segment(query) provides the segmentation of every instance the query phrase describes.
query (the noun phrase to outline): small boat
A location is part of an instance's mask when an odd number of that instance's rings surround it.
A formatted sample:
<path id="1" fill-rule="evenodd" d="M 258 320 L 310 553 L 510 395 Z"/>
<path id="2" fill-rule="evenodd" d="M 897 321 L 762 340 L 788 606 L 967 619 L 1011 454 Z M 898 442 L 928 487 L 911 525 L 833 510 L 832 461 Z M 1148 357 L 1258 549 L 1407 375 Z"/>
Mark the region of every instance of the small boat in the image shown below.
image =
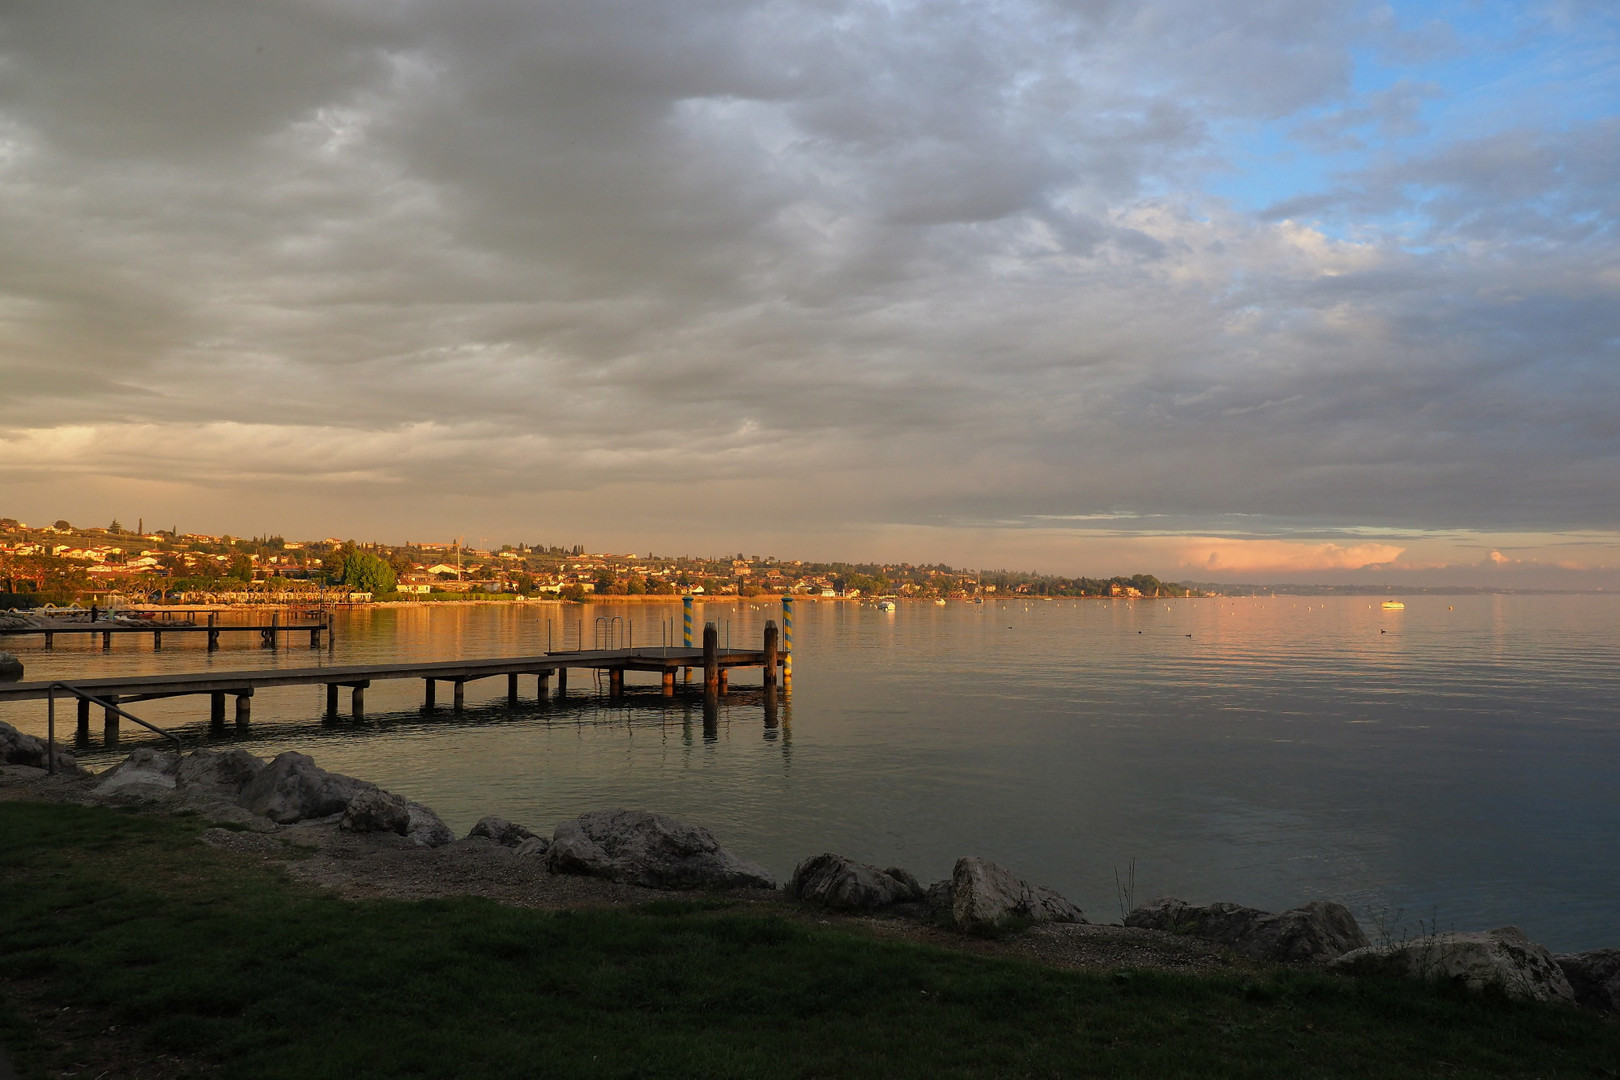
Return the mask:
<path id="1" fill-rule="evenodd" d="M 877 605 L 878 610 L 888 612 L 892 612 L 896 610 L 896 606 L 893 601 L 885 600 L 881 600 Z"/>
<path id="2" fill-rule="evenodd" d="M 944 598 L 936 598 L 934 602 L 935 606 L 946 606 L 947 602 Z"/>
<path id="3" fill-rule="evenodd" d="M 1382 602 L 1381 607 L 1384 610 L 1404 610 L 1405 606 L 1403 602 L 1392 600 Z"/>

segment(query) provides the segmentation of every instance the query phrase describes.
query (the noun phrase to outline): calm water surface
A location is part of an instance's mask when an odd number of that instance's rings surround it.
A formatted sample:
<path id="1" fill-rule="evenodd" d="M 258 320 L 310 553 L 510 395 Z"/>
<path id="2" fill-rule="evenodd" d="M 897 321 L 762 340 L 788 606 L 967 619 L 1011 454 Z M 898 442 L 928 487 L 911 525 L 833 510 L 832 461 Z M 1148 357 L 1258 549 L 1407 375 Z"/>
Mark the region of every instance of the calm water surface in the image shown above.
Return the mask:
<path id="1" fill-rule="evenodd" d="M 726 846 L 786 878 L 799 858 L 827 849 L 936 880 L 964 853 L 986 856 L 1070 895 L 1094 920 L 1119 918 L 1115 873 L 1135 859 L 1138 902 L 1162 894 L 1279 909 L 1321 897 L 1347 902 L 1368 927 L 1470 929 L 1514 923 L 1557 950 L 1620 945 L 1620 606 L 1614 596 L 1418 597 L 1394 613 L 1365 598 L 1289 598 L 904 604 L 892 615 L 854 604 L 797 604 L 794 689 L 777 728 L 767 728 L 759 692 L 735 692 L 707 729 L 698 698 L 661 699 L 650 676 L 628 676 L 632 692 L 621 706 L 578 671 L 565 704 L 537 705 L 529 678 L 519 708 L 506 708 L 504 678 L 468 685 L 468 713 L 422 712 L 420 682 L 373 683 L 365 722 L 322 725 L 322 687 L 260 691 L 251 735 L 208 736 L 205 698 L 142 703 L 135 711 L 194 742 L 238 742 L 261 756 L 298 748 L 326 768 L 364 777 L 431 805 L 460 833 L 491 812 L 545 831 L 582 811 L 623 805 L 658 810 L 711 828 Z M 229 644 L 216 653 L 172 636 L 158 655 L 132 636 L 105 655 L 85 640 L 45 652 L 27 639 L 12 639 L 32 678 L 530 654 L 576 640 L 580 620 L 619 614 L 634 623 L 636 643 L 658 643 L 678 605 L 387 608 L 342 614 L 333 651 Z M 753 644 L 778 607 L 743 603 L 705 605 L 734 645 Z M 43 735 L 43 703 L 0 704 L 0 718 Z M 127 736 L 118 755 L 92 748 L 82 756 L 99 769 L 141 741 Z"/>

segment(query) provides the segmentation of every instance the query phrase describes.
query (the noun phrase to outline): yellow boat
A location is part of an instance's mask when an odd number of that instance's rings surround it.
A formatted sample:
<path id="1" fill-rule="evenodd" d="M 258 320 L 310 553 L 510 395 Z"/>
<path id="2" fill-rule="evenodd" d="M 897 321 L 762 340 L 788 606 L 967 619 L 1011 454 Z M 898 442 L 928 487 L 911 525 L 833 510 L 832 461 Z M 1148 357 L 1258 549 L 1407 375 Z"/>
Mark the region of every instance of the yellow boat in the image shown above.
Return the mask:
<path id="1" fill-rule="evenodd" d="M 1387 610 L 1404 610 L 1405 604 L 1399 601 L 1390 600 L 1386 601 L 1381 604 L 1382 609 Z"/>

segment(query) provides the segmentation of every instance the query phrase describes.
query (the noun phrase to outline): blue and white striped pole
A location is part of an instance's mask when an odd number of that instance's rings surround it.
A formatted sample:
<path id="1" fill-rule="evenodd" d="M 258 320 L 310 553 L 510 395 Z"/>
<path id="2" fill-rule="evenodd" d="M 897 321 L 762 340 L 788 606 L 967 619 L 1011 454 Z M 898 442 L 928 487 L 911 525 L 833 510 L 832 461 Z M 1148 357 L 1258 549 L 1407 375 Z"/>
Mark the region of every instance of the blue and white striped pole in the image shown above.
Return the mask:
<path id="1" fill-rule="evenodd" d="M 694 597 L 688 595 L 683 597 L 683 646 L 688 649 L 692 648 L 693 642 Z M 683 681 L 691 681 L 691 667 L 686 667 L 683 671 Z"/>
<path id="2" fill-rule="evenodd" d="M 791 687 L 793 627 L 793 597 L 785 594 L 781 600 L 783 621 L 782 644 L 783 689 L 787 691 Z"/>

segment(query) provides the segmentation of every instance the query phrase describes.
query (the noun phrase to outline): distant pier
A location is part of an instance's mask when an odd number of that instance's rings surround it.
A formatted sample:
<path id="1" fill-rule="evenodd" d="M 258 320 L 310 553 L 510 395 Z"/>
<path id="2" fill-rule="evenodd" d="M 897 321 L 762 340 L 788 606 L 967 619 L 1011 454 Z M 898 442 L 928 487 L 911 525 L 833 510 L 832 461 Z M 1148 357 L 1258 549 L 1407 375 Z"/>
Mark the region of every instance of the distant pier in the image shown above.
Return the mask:
<path id="1" fill-rule="evenodd" d="M 332 629 L 329 619 L 323 618 L 313 622 L 282 622 L 279 612 L 272 614 L 269 622 L 249 624 L 219 624 L 213 612 L 204 626 L 155 620 L 147 625 L 124 623 L 63 623 L 41 626 L 0 626 L 0 636 L 43 635 L 45 648 L 53 649 L 57 635 L 100 635 L 103 651 L 111 650 L 114 636 L 133 634 L 151 636 L 154 650 L 161 650 L 164 635 L 183 634 L 206 634 L 209 650 L 219 649 L 221 634 L 257 633 L 266 647 L 279 647 L 282 636 L 308 632 L 309 648 L 320 648 L 323 633 L 330 645 Z"/>

